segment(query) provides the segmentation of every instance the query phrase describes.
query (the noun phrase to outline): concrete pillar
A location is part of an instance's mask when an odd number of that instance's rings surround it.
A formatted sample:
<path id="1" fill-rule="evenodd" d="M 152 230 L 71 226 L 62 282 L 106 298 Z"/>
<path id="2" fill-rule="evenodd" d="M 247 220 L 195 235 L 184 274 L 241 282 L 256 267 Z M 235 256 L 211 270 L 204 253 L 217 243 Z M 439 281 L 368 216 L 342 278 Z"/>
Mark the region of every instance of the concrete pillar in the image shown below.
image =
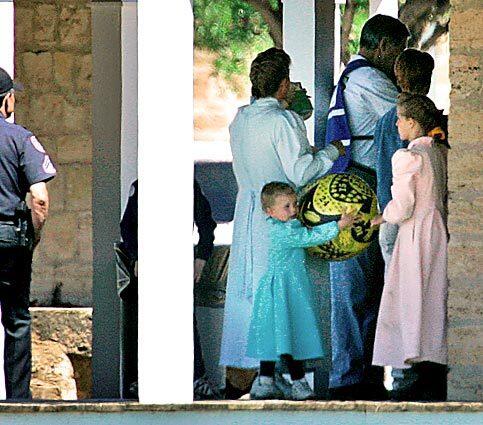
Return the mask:
<path id="1" fill-rule="evenodd" d="M 308 95 L 312 97 L 312 102 L 314 102 L 315 86 L 315 70 L 314 53 L 315 45 L 314 41 L 315 31 L 315 25 L 314 0 L 285 0 L 283 10 L 283 42 L 284 50 L 290 55 L 292 62 L 290 75 L 291 81 L 300 81 L 307 91 Z M 305 121 L 309 140 L 313 145 L 314 139 L 314 116 Z"/>
<path id="2" fill-rule="evenodd" d="M 370 17 L 374 16 L 375 14 L 379 14 L 388 15 L 398 19 L 398 11 L 399 9 L 398 0 L 369 0 L 369 7 Z"/>
<path id="3" fill-rule="evenodd" d="M 192 323 L 193 305 L 193 250 L 192 245 L 193 209 L 193 17 L 190 3 L 186 1 L 171 2 L 167 8 L 165 2 L 154 1 L 138 3 L 138 43 L 139 65 L 138 83 L 139 137 L 139 245 L 139 397 L 141 403 L 186 403 L 192 401 L 193 353 Z"/>
<path id="4" fill-rule="evenodd" d="M 314 114 L 315 118 L 315 146 L 324 146 L 325 142 L 325 133 L 327 117 L 330 101 L 334 87 L 335 31 L 339 32 L 340 28 L 335 28 L 335 5 L 333 1 L 315 1 L 315 106 Z M 337 69 L 339 65 L 337 62 Z"/>
<path id="5" fill-rule="evenodd" d="M 92 20 L 92 58 L 93 66 L 92 89 L 93 139 L 93 284 L 93 397 L 102 399 L 119 398 L 119 300 L 116 289 L 115 259 L 112 244 L 119 239 L 120 195 L 121 99 L 122 95 L 121 62 L 121 1 L 94 1 L 91 6 Z"/>
<path id="6" fill-rule="evenodd" d="M 123 1 L 121 13 L 121 32 L 122 54 L 122 111 L 121 134 L 121 199 L 122 211 L 124 211 L 128 196 L 130 185 L 137 178 L 138 170 L 137 166 L 138 126 L 137 102 L 138 90 L 137 84 L 138 76 L 137 33 L 137 1 Z"/>
<path id="7" fill-rule="evenodd" d="M 13 0 L 0 1 L 0 38 L 2 46 L 0 50 L 0 66 L 7 71 L 10 75 L 14 75 L 14 7 Z"/>

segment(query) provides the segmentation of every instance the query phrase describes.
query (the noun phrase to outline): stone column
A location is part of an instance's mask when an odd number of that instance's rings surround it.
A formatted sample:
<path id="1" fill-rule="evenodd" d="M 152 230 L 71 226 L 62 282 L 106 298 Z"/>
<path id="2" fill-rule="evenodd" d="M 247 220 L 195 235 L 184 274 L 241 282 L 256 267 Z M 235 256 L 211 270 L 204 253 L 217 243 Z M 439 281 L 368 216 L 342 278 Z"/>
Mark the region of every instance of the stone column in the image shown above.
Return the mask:
<path id="1" fill-rule="evenodd" d="M 92 100 L 93 114 L 93 228 L 94 266 L 93 289 L 93 394 L 94 398 L 119 398 L 119 374 L 120 366 L 119 343 L 119 300 L 116 289 L 115 261 L 113 243 L 119 240 L 120 200 L 121 101 L 122 91 L 121 54 L 121 2 L 111 1 L 107 2 L 97 1 L 92 3 L 93 94 Z"/>
<path id="2" fill-rule="evenodd" d="M 449 271 L 450 287 L 448 304 L 449 318 L 449 332 L 448 339 L 450 372 L 448 382 L 448 400 L 482 400 L 481 378 L 483 374 L 483 363 L 481 345 L 483 339 L 482 324 L 482 311 L 483 299 L 481 267 L 483 263 L 482 235 L 481 224 L 483 195 L 481 173 L 482 156 L 481 152 L 483 112 L 481 106 L 483 51 L 483 3 L 479 0 L 452 0 L 452 13 L 450 23 L 450 77 L 452 88 L 450 97 L 449 140 L 452 147 L 449 153 L 449 229 L 451 236 L 449 247 Z"/>

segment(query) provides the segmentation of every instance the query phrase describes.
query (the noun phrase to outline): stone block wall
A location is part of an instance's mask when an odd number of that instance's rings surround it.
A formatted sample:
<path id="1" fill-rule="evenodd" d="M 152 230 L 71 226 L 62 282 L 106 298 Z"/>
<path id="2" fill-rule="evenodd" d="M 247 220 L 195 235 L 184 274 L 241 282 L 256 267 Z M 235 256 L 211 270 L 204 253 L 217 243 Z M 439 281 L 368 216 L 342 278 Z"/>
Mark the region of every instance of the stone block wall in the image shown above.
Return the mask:
<path id="1" fill-rule="evenodd" d="M 33 266 L 32 301 L 40 305 L 69 305 L 90 306 L 92 283 L 92 200 L 91 76 L 92 72 L 91 41 L 91 13 L 89 0 L 15 0 L 15 77 L 25 85 L 25 91 L 19 95 L 16 110 L 16 121 L 31 130 L 38 138 L 51 156 L 58 171 L 57 177 L 48 184 L 51 201 L 51 211 L 41 242 L 36 251 Z"/>
<path id="2" fill-rule="evenodd" d="M 92 308 L 31 308 L 32 324 L 32 377 L 30 386 L 34 399 L 41 399 L 72 400 L 92 398 Z"/>
<path id="3" fill-rule="evenodd" d="M 483 24 L 483 2 L 479 0 L 451 0 L 452 8 L 450 26 L 450 77 L 452 88 L 450 99 L 449 132 L 452 147 L 449 157 L 449 186 L 450 194 L 449 211 L 449 225 L 451 236 L 449 251 L 449 276 L 450 282 L 449 305 L 449 341 L 450 369 L 448 392 L 448 399 L 453 400 L 482 400 L 483 352 L 483 322 L 482 318 L 483 294 L 482 286 L 483 282 L 481 267 L 483 263 L 483 235 L 481 227 L 481 219 L 483 210 L 482 167 L 483 160 L 481 143 L 483 142 L 482 131 L 483 116 L 482 103 Z"/>

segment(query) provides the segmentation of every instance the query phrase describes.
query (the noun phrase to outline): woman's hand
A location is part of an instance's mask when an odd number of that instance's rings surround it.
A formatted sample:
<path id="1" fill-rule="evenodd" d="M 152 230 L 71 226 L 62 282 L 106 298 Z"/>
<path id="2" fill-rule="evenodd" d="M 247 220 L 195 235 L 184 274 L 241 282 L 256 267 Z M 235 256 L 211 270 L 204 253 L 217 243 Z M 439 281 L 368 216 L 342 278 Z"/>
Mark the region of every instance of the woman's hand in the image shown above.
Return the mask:
<path id="1" fill-rule="evenodd" d="M 346 151 L 344 146 L 340 140 L 336 140 L 336 141 L 331 142 L 332 145 L 336 147 L 339 153 L 339 156 L 341 156 L 345 155 Z"/>
<path id="2" fill-rule="evenodd" d="M 380 213 L 379 215 L 377 215 L 370 221 L 371 227 L 380 226 L 384 221 L 383 217 Z"/>

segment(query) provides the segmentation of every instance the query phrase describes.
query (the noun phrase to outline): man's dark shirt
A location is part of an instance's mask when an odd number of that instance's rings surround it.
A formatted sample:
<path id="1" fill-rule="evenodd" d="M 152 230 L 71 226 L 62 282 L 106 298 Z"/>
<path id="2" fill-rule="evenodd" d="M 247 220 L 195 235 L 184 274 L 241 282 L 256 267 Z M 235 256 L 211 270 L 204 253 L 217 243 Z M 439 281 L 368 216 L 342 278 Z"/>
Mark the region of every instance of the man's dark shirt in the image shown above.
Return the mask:
<path id="1" fill-rule="evenodd" d="M 136 261 L 138 258 L 138 179 L 131 184 L 129 196 L 127 205 L 120 224 L 120 228 L 122 240 L 121 247 L 122 251 L 130 257 L 131 261 Z"/>
<path id="2" fill-rule="evenodd" d="M 198 229 L 199 241 L 195 251 L 195 258 L 206 260 L 209 258 L 213 250 L 214 234 L 214 230 L 216 227 L 216 222 L 213 220 L 210 205 L 206 198 L 203 194 L 197 181 L 194 179 L 194 221 Z"/>
<path id="3" fill-rule="evenodd" d="M 397 119 L 397 108 L 393 107 L 384 115 L 377 122 L 374 134 L 374 143 L 377 155 L 376 165 L 377 185 L 377 196 L 381 212 L 392 199 L 391 191 L 392 181 L 392 157 L 397 150 L 402 148 L 406 148 L 408 143 L 400 139 L 396 125 Z"/>
<path id="4" fill-rule="evenodd" d="M 197 181 L 194 179 L 194 220 L 198 229 L 199 237 L 199 241 L 195 251 L 195 258 L 207 260 L 213 251 L 214 231 L 216 224 L 212 217 L 209 203 L 203 194 Z M 133 261 L 138 260 L 138 179 L 131 186 L 129 199 L 120 224 L 122 241 L 121 248 L 130 258 Z"/>

